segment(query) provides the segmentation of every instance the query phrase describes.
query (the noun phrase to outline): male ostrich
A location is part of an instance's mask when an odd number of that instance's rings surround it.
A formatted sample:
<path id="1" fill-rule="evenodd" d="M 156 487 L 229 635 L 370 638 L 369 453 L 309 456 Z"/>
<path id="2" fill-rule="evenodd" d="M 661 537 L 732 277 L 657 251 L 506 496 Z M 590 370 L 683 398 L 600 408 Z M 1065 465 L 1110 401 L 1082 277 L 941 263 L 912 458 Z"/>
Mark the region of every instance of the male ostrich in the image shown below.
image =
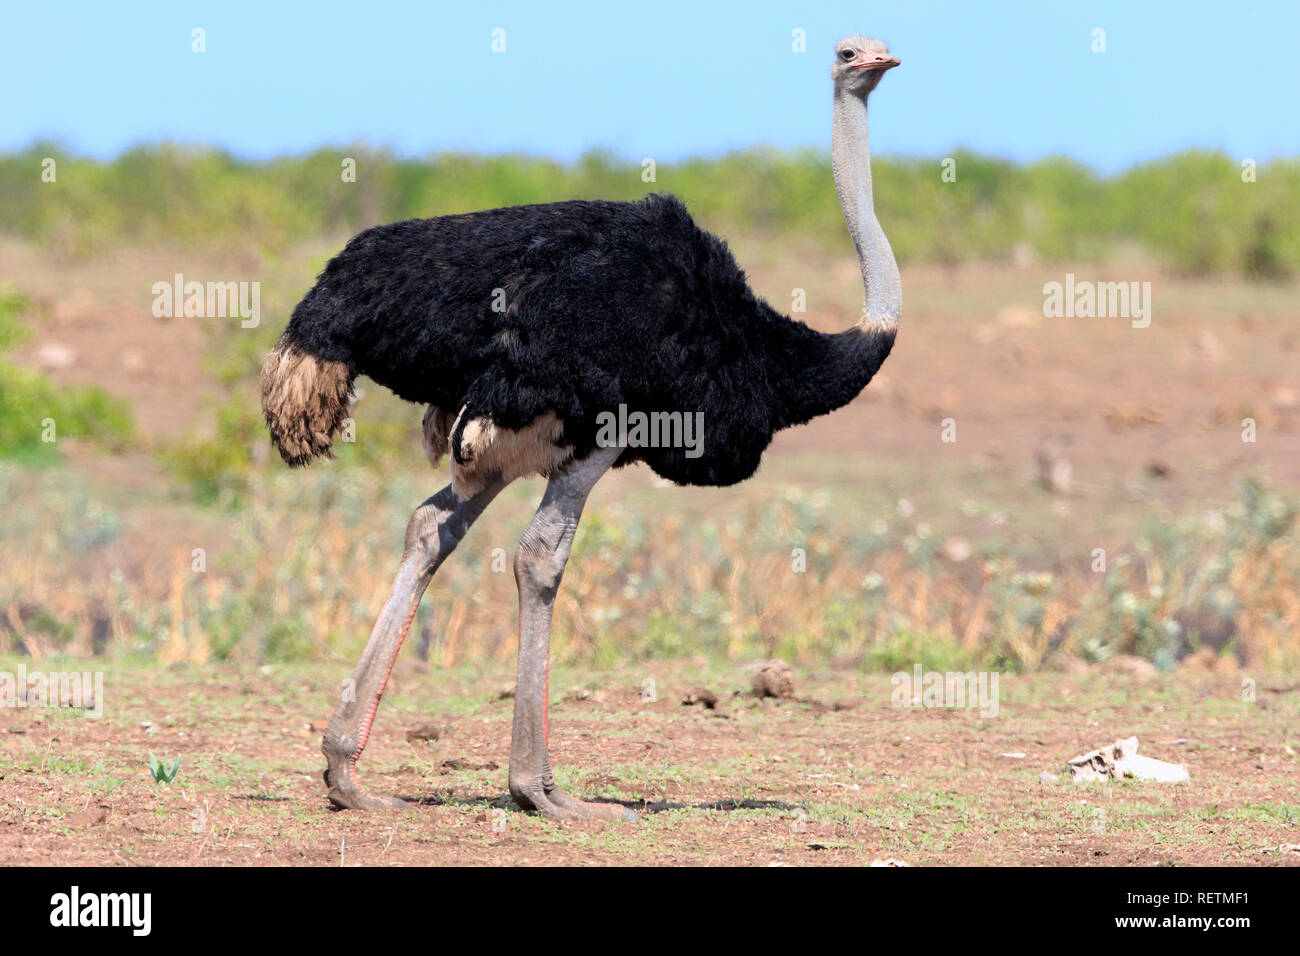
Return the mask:
<path id="1" fill-rule="evenodd" d="M 365 373 L 404 399 L 429 406 L 422 423 L 425 450 L 434 466 L 450 450 L 451 484 L 419 506 L 410 519 L 394 587 L 322 742 L 329 799 L 340 808 L 385 808 L 404 803 L 363 791 L 355 770 L 396 656 L 433 574 L 488 504 L 512 479 L 535 472 L 549 479 L 543 499 L 515 554 L 520 639 L 508 787 L 519 806 L 557 818 L 618 818 L 632 815 L 620 805 L 580 801 L 557 788 L 548 757 L 549 640 L 553 603 L 586 497 L 607 470 L 640 461 L 677 484 L 730 485 L 752 476 L 774 433 L 846 405 L 865 387 L 891 351 L 901 310 L 901 276 L 874 211 L 867 131 L 867 98 L 887 70 L 900 64 L 882 42 L 853 35 L 835 46 L 832 157 L 834 181 L 866 287 L 862 318 L 849 330 L 827 335 L 782 315 L 754 294 L 723 242 L 697 227 L 678 198 L 654 194 L 636 202 L 569 201 L 394 223 L 360 232 L 329 264 L 297 308 L 262 372 L 262 406 L 274 445 L 291 466 L 325 454 L 348 409 L 354 377 Z M 703 412 L 704 449 L 611 447 L 598 439 L 598 415 L 621 407 L 631 412 Z"/>

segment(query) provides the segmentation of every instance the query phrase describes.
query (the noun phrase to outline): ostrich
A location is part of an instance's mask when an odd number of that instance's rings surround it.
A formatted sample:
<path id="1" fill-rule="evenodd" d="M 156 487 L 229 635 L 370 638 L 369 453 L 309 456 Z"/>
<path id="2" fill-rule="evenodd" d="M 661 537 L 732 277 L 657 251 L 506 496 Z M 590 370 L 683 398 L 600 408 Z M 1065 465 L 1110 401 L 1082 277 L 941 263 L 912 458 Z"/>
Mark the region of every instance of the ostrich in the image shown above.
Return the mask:
<path id="1" fill-rule="evenodd" d="M 676 197 L 654 194 L 635 202 L 567 201 L 400 222 L 362 231 L 329 263 L 297 308 L 262 371 L 262 406 L 273 444 L 292 467 L 326 454 L 349 407 L 354 377 L 363 373 L 408 401 L 425 404 L 422 441 L 433 466 L 450 452 L 451 483 L 413 511 L 393 588 L 322 741 L 329 801 L 342 810 L 402 807 L 401 799 L 370 794 L 359 783 L 356 768 L 395 659 L 428 583 L 479 515 L 511 480 L 536 473 L 548 479 L 540 506 L 518 545 L 514 567 L 519 596 L 519 651 L 508 779 L 509 792 L 521 808 L 559 819 L 628 818 L 632 812 L 617 804 L 582 801 L 557 788 L 548 753 L 549 641 L 554 600 L 587 495 L 607 470 L 640 461 L 676 484 L 727 486 L 751 477 L 774 433 L 846 405 L 865 387 L 891 351 L 901 310 L 901 279 L 888 242 L 874 214 L 867 131 L 867 99 L 886 71 L 900 64 L 880 41 L 852 35 L 834 48 L 832 174 L 865 283 L 862 317 L 850 329 L 827 335 L 782 315 L 753 293 L 723 241 L 697 227 Z M 645 415 L 666 410 L 704 414 L 702 447 L 610 447 L 597 430 L 600 413 L 622 408 Z"/>

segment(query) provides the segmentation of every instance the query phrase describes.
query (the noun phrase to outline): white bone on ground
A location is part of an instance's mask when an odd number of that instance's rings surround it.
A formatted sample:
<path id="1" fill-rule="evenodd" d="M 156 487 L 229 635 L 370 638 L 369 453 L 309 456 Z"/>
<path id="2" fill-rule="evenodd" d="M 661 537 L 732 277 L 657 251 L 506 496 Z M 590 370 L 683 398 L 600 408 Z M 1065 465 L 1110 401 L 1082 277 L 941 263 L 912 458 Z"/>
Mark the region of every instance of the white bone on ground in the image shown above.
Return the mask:
<path id="1" fill-rule="evenodd" d="M 1125 776 L 1137 779 L 1173 783 L 1190 781 L 1190 776 L 1185 766 L 1166 762 L 1138 754 L 1139 742 L 1137 736 L 1117 740 L 1113 744 L 1074 758 L 1068 762 L 1072 776 L 1077 781 L 1104 779 L 1116 776 Z"/>

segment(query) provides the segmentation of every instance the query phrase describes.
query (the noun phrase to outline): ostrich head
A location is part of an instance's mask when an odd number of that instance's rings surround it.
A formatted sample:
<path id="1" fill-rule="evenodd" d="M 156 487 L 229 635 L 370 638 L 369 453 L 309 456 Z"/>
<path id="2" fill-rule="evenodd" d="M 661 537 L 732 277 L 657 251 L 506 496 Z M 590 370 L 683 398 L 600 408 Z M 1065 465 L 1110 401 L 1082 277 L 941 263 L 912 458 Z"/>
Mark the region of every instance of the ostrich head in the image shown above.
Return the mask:
<path id="1" fill-rule="evenodd" d="M 884 42 L 859 35 L 854 35 L 841 40 L 835 47 L 835 62 L 832 68 L 832 77 L 836 90 L 844 90 L 865 98 L 878 84 L 886 71 L 899 65 L 901 61 L 890 54 Z"/>

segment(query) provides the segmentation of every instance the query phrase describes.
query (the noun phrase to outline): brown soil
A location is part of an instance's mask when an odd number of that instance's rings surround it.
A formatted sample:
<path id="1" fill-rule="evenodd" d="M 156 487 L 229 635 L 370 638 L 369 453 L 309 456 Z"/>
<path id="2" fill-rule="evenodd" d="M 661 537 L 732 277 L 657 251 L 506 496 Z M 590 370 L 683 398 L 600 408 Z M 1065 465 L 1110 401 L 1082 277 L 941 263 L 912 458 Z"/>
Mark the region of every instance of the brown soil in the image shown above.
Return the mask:
<path id="1" fill-rule="evenodd" d="M 585 796 L 617 798 L 641 809 L 635 824 L 556 824 L 514 809 L 504 791 L 512 702 L 499 696 L 503 673 L 437 672 L 403 661 L 362 763 L 367 786 L 422 802 L 406 812 L 332 812 L 324 797 L 318 748 L 332 680 L 345 668 L 192 672 L 110 669 L 105 677 L 105 717 L 92 721 L 66 710 L 0 709 L 0 764 L 6 798 L 0 808 L 0 865 L 65 864 L 325 865 L 718 864 L 860 865 L 893 857 L 912 865 L 997 864 L 1051 865 L 1300 864 L 1300 854 L 1279 847 L 1300 842 L 1295 729 L 1300 712 L 1300 688 L 1260 678 L 1256 702 L 1242 702 L 1242 680 L 1185 671 L 1158 679 L 1099 672 L 1002 679 L 1000 713 L 990 720 L 970 711 L 891 707 L 889 677 L 797 674 L 799 700 L 755 699 L 744 668 L 706 675 L 720 699 L 717 711 L 680 703 L 702 672 L 687 662 L 622 670 L 555 697 L 551 745 L 562 784 Z M 1187 765 L 1191 784 L 1042 782 L 1040 772 L 1062 773 L 1066 759 L 1130 733 L 1140 737 L 1144 754 Z M 182 765 L 172 787 L 155 785 L 148 769 L 150 753 Z M 428 724 L 433 713 L 439 740 L 409 739 L 406 732 Z M 643 700 L 646 676 L 655 677 L 659 699 Z"/>

